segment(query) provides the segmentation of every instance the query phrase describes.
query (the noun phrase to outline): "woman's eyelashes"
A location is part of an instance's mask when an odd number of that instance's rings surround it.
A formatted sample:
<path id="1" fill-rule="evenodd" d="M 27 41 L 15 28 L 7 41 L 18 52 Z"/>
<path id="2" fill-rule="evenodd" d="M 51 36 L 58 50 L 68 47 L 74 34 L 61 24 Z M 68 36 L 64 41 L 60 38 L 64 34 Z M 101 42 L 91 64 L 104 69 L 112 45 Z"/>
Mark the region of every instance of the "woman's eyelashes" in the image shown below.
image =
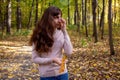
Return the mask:
<path id="1" fill-rule="evenodd" d="M 55 19 L 61 19 L 61 16 L 57 15 L 58 16 L 54 16 Z"/>
<path id="2" fill-rule="evenodd" d="M 58 16 L 54 16 L 55 19 L 60 18 Z"/>

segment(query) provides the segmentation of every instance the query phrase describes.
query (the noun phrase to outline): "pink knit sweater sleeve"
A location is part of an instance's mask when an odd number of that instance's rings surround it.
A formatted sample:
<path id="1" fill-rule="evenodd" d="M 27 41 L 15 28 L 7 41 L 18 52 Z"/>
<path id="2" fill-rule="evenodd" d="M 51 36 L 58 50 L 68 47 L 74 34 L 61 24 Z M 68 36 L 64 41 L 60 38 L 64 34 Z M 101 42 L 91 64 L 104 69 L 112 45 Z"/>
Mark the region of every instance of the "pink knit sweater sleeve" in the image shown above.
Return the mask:
<path id="1" fill-rule="evenodd" d="M 45 58 L 41 57 L 36 53 L 38 52 L 34 49 L 34 45 L 31 47 L 33 48 L 32 53 L 32 62 L 39 64 L 48 64 L 53 62 L 52 58 Z"/>
<path id="2" fill-rule="evenodd" d="M 64 48 L 63 46 L 64 50 L 64 53 L 68 56 L 70 56 L 72 54 L 73 48 L 73 47 L 68 34 L 66 30 L 64 32 L 63 30 L 64 38 Z"/>

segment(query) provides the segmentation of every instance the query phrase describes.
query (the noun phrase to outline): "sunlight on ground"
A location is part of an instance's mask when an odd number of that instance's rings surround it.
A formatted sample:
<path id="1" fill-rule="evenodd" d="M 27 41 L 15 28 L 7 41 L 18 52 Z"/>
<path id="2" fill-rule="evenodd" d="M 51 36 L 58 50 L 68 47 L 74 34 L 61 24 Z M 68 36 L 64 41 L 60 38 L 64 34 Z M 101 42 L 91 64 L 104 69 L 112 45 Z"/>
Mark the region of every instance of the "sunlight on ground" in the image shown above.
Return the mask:
<path id="1" fill-rule="evenodd" d="M 118 54 L 120 51 L 119 43 L 120 45 L 120 40 L 119 38 L 115 38 L 114 42 L 115 47 L 116 55 L 111 57 L 109 56 L 110 52 L 109 51 L 109 47 L 108 38 L 106 38 L 103 40 L 98 41 L 100 42 L 94 43 L 94 39 L 93 41 L 92 38 L 77 37 L 80 36 L 75 34 L 75 35 L 71 33 L 70 35 L 71 39 L 73 46 L 73 55 L 69 58 L 68 59 L 68 71 L 70 74 L 70 76 L 71 80 L 84 80 L 82 79 L 91 80 L 105 80 L 103 79 L 110 80 L 115 80 L 120 79 L 120 63 L 119 65 L 120 58 L 119 54 Z M 21 39 L 26 39 L 22 41 L 18 40 L 15 40 L 18 38 L 13 38 L 13 42 L 12 40 L 4 41 L 0 41 L 0 74 L 0 79 L 7 80 L 39 80 L 39 76 L 37 66 L 36 64 L 32 63 L 31 59 L 31 55 L 32 47 L 30 46 L 28 46 L 28 39 L 23 38 Z"/>
<path id="2" fill-rule="evenodd" d="M 1 41 L 0 44 L 0 62 L 1 60 L 0 65 L 0 79 L 6 80 L 7 79 L 19 80 L 23 80 L 27 79 L 28 80 L 32 80 L 33 77 L 33 79 L 35 78 L 35 79 L 39 78 L 38 75 L 39 77 L 38 71 L 35 66 L 36 66 L 36 65 L 32 63 L 31 58 L 31 54 L 32 48 L 31 46 L 27 46 L 25 42 L 23 44 L 22 40 L 21 42 L 17 41 Z M 24 76 L 30 76 L 31 74 L 31 77 L 27 77 L 27 78 Z M 36 78 L 34 77 L 38 77 Z"/>

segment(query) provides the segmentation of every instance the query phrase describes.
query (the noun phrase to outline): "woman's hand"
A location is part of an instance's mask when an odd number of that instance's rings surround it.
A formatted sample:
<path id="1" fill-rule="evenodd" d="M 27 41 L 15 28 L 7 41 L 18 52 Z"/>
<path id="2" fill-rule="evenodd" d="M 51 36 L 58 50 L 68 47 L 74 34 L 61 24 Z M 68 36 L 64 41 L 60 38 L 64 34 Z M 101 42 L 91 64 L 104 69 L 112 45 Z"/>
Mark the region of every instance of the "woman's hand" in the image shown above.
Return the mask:
<path id="1" fill-rule="evenodd" d="M 57 65 L 61 65 L 62 61 L 62 59 L 60 58 L 53 58 L 53 62 L 59 64 Z"/>
<path id="2" fill-rule="evenodd" d="M 61 26 L 61 30 L 66 30 L 66 23 L 65 19 L 61 18 L 61 24 L 60 22 Z"/>

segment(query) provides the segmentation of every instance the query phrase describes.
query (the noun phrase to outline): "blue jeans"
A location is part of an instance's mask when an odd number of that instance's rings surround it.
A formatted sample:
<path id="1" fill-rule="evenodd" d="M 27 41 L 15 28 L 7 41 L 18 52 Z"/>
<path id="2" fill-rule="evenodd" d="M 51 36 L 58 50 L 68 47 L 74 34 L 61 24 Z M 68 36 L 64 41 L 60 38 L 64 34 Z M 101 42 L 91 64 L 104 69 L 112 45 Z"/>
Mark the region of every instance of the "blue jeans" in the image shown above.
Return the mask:
<path id="1" fill-rule="evenodd" d="M 50 77 L 40 77 L 40 80 L 68 80 L 68 73 L 66 73 L 61 75 Z"/>

